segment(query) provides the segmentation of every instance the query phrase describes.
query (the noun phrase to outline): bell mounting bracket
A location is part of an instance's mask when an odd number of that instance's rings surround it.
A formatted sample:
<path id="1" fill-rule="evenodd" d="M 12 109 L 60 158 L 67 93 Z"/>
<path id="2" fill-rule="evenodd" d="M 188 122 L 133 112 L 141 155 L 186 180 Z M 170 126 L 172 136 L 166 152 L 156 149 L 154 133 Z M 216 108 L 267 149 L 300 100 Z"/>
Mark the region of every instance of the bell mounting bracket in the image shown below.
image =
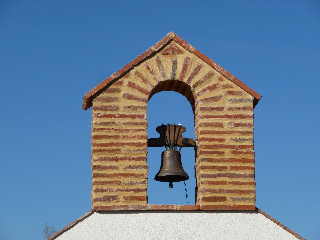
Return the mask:
<path id="1" fill-rule="evenodd" d="M 166 149 L 174 150 L 178 147 L 196 147 L 196 142 L 191 138 L 186 138 L 182 137 L 182 133 L 186 131 L 185 127 L 181 126 L 181 124 L 177 125 L 173 124 L 168 124 L 166 125 L 162 124 L 156 128 L 156 131 L 160 134 L 160 138 L 152 138 L 148 139 L 148 147 L 166 147 Z"/>

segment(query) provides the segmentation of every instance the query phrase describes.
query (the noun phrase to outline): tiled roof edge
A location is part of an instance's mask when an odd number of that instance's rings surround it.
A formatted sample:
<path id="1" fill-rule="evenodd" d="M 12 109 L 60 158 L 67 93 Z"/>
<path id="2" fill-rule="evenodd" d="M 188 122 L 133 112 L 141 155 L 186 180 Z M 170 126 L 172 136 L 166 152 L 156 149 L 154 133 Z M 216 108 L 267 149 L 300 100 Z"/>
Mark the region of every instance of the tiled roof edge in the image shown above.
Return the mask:
<path id="1" fill-rule="evenodd" d="M 87 93 L 84 95 L 82 109 L 86 110 L 92 106 L 92 102 L 94 95 L 100 91 L 110 83 L 114 80 L 118 78 L 145 59 L 173 40 L 185 49 L 190 52 L 194 54 L 200 58 L 228 79 L 248 93 L 254 97 L 254 107 L 261 98 L 261 95 L 252 89 L 241 81 L 205 55 L 185 41 L 173 32 L 170 32 L 162 39 L 157 43 L 142 54 L 130 62 L 118 71 L 107 78 Z"/>
<path id="2" fill-rule="evenodd" d="M 290 229 L 285 226 L 281 223 L 273 218 L 269 215 L 261 210 L 262 209 L 257 208 L 257 211 L 263 215 L 267 218 L 275 223 L 279 226 L 283 228 L 285 230 L 293 235 L 297 238 L 301 240 L 305 240 L 306 239 L 302 237 Z"/>
<path id="3" fill-rule="evenodd" d="M 79 218 L 74 221 L 59 231 L 57 232 L 53 235 L 46 239 L 48 240 L 52 240 L 59 236 L 63 233 L 65 232 L 77 224 L 82 221 L 86 218 L 90 216 L 90 215 L 94 213 L 93 209 L 92 211 L 91 209 L 90 211 L 86 213 Z"/>

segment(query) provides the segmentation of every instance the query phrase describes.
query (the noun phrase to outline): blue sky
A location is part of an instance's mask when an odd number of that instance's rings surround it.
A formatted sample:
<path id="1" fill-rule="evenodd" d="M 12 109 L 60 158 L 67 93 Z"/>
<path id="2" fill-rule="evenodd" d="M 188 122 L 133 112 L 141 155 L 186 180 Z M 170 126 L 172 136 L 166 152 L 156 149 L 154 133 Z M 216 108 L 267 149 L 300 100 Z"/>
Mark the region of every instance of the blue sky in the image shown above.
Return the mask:
<path id="1" fill-rule="evenodd" d="M 172 31 L 259 93 L 263 96 L 255 110 L 255 123 L 254 138 L 256 157 L 257 206 L 283 224 L 307 239 L 320 239 L 320 139 L 319 135 L 320 67 L 320 2 L 316 0 L 244 1 L 26 1 L 0 1 L 0 98 L 2 105 L 0 117 L 0 240 L 43 239 L 43 229 L 45 222 L 59 230 L 91 209 L 90 191 L 91 185 L 90 139 L 91 109 L 84 112 L 81 108 L 83 95 L 146 50 Z M 165 92 L 154 95 L 148 104 L 149 137 L 158 137 L 155 127 L 164 123 L 180 123 L 188 128 L 185 137 L 193 137 L 193 117 L 190 105 L 186 99 L 177 93 Z M 150 203 L 163 203 L 186 204 L 184 184 L 174 184 L 174 195 L 166 185 L 150 182 L 148 191 Z M 151 149 L 148 157 L 151 179 L 159 169 L 161 149 Z M 189 149 L 182 149 L 183 164 L 189 175 L 193 175 L 193 152 Z M 194 179 L 187 182 L 189 205 L 194 203 Z"/>

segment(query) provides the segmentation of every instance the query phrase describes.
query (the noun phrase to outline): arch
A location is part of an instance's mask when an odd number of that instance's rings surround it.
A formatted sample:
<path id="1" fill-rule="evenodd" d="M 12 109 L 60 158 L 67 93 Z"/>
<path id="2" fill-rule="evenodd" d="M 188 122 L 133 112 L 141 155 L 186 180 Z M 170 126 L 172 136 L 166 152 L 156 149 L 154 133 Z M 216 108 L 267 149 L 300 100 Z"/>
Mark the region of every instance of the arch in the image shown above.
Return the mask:
<path id="1" fill-rule="evenodd" d="M 148 204 L 167 204 L 190 205 L 195 204 L 195 189 L 196 185 L 195 170 L 195 149 L 190 147 L 186 148 L 183 147 L 181 153 L 182 166 L 189 176 L 189 180 L 186 181 L 186 185 L 188 196 L 186 199 L 186 195 L 184 182 L 177 182 L 172 185 L 174 185 L 173 189 L 168 188 L 168 183 L 158 182 L 154 180 L 154 178 L 160 168 L 161 162 L 161 153 L 166 149 L 163 147 L 148 147 L 147 163 L 148 165 L 148 187 L 147 191 L 148 195 Z M 180 123 L 188 130 L 182 134 L 184 137 L 195 138 L 194 133 L 194 114 L 187 98 L 174 91 L 161 91 L 154 95 L 148 103 L 148 138 L 158 138 L 160 133 L 156 132 L 156 127 L 162 124 L 173 123 L 177 124 Z M 161 100 L 163 104 L 161 107 L 155 104 Z M 168 107 L 173 101 L 176 103 Z M 160 190 L 163 195 L 158 195 Z"/>
<path id="2" fill-rule="evenodd" d="M 179 93 L 184 96 L 188 100 L 191 105 L 194 114 L 195 108 L 195 100 L 190 85 L 178 80 L 165 80 L 167 81 L 162 81 L 160 82 L 152 89 L 148 98 L 148 102 L 151 99 L 154 94 L 159 93 L 163 91 L 173 91 Z"/>

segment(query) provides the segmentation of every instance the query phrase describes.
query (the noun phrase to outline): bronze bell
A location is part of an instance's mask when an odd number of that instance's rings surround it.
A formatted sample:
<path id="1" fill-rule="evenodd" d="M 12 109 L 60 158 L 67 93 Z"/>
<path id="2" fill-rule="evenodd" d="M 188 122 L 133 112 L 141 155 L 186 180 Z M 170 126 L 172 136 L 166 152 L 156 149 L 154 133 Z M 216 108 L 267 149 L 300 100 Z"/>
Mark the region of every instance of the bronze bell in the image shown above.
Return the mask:
<path id="1" fill-rule="evenodd" d="M 188 180 L 189 178 L 188 174 L 184 171 L 183 166 L 182 168 L 181 156 L 180 152 L 176 150 L 165 150 L 162 154 L 162 158 L 160 171 L 157 174 L 154 179 L 157 181 L 164 182 L 169 182 L 169 187 L 171 188 L 173 187 L 172 183 L 174 182 L 178 182 Z"/>

